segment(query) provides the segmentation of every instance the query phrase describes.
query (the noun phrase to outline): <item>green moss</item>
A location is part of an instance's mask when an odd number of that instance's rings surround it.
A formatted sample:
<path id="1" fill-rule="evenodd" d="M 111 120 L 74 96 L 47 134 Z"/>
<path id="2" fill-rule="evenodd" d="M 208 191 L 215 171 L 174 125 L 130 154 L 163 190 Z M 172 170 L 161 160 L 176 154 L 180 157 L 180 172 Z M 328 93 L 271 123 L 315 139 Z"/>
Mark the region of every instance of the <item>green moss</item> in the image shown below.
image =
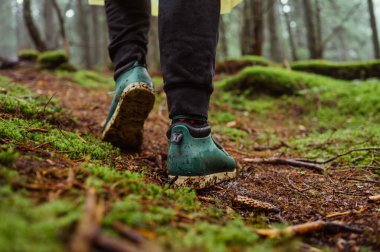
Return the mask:
<path id="1" fill-rule="evenodd" d="M 79 70 L 78 72 L 72 73 L 61 71 L 57 72 L 58 76 L 69 79 L 75 83 L 79 84 L 79 85 L 88 87 L 105 88 L 113 87 L 114 83 L 113 77 L 103 75 L 99 73 L 93 71 L 85 70 Z"/>
<path id="2" fill-rule="evenodd" d="M 291 66 L 293 70 L 308 72 L 327 76 L 339 79 L 351 80 L 360 79 L 376 78 L 380 78 L 380 60 L 357 62 L 336 62 L 317 60 L 313 60 L 309 61 L 301 61 L 293 63 Z"/>
<path id="3" fill-rule="evenodd" d="M 274 96 L 299 94 L 303 90 L 313 88 L 326 88 L 334 86 L 344 85 L 345 82 L 312 74 L 290 71 L 281 68 L 259 67 L 250 67 L 243 70 L 236 76 L 228 78 L 222 85 L 226 90 L 235 90 L 250 95 L 267 95 Z"/>
<path id="4" fill-rule="evenodd" d="M 60 243 L 62 229 L 68 229 L 79 217 L 80 212 L 78 208 L 70 202 L 66 201 L 56 200 L 51 202 L 36 206 L 24 195 L 13 191 L 8 187 L 0 187 L 0 251 L 65 251 L 62 241 Z"/>
<path id="5" fill-rule="evenodd" d="M 15 118 L 8 120 L 0 121 L 0 138 L 4 138 L 9 139 L 13 144 L 22 143 L 27 143 L 31 142 L 36 145 L 44 143 L 48 143 L 50 147 L 59 151 L 65 152 L 68 157 L 75 159 L 89 156 L 93 159 L 98 160 L 106 160 L 110 158 L 110 156 L 115 154 L 116 152 L 109 143 L 102 142 L 92 136 L 84 136 L 85 142 L 77 134 L 53 128 L 52 126 L 43 122 L 35 121 L 31 121 Z M 47 133 L 41 132 L 29 132 L 30 128 L 40 128 L 47 130 Z"/>
<path id="6" fill-rule="evenodd" d="M 217 63 L 216 68 L 216 73 L 221 73 L 234 74 L 246 67 L 253 66 L 268 66 L 273 65 L 270 61 L 260 56 L 250 55 L 246 55 L 239 58 L 235 58 L 227 59 L 225 61 Z"/>
<path id="7" fill-rule="evenodd" d="M 0 148 L 0 165 L 9 166 L 7 167 L 11 166 L 17 157 L 18 155 L 18 153 L 13 150 L 15 149 L 10 148 L 6 148 L 6 150 L 3 146 L 1 147 Z"/>
<path id="8" fill-rule="evenodd" d="M 59 71 L 74 72 L 78 71 L 77 70 L 77 69 L 73 64 L 66 62 L 68 63 L 64 63 L 60 65 L 57 69 Z"/>
<path id="9" fill-rule="evenodd" d="M 2 93 L 0 93 L 0 111 L 3 112 L 28 118 L 37 118 L 43 116 L 45 120 L 54 120 L 66 117 L 65 112 L 62 107 L 57 104 L 57 100 L 42 96 L 38 96 L 25 87 L 19 84 L 15 83 L 8 78 L 0 76 L 0 87 L 5 91 Z"/>
<path id="10" fill-rule="evenodd" d="M 41 53 L 38 58 L 37 60 L 39 67 L 43 69 L 54 70 L 58 68 L 63 64 L 68 63 L 68 58 L 67 54 L 63 51 L 46 51 L 48 52 Z"/>
<path id="11" fill-rule="evenodd" d="M 25 49 L 27 50 L 23 50 L 19 51 L 18 56 L 19 59 L 22 60 L 33 62 L 37 61 L 37 59 L 40 53 L 36 50 L 30 49 Z"/>

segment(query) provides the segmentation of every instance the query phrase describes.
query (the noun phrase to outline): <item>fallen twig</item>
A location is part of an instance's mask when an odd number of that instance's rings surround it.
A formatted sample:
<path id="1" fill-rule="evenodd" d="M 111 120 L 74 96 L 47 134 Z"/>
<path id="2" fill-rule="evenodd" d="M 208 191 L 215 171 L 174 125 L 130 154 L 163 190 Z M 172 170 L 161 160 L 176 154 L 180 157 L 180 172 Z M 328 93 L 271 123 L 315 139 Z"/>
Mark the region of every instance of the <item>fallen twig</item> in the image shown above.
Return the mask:
<path id="1" fill-rule="evenodd" d="M 73 252 L 82 252 L 91 251 L 91 247 L 93 240 L 97 237 L 100 230 L 99 226 L 103 215 L 104 209 L 103 204 L 97 204 L 96 196 L 96 192 L 95 188 L 90 188 L 87 193 L 84 209 L 81 220 L 80 220 L 75 233 L 74 234 L 73 239 L 70 245 L 70 250 Z"/>
<path id="2" fill-rule="evenodd" d="M 380 186 L 380 181 L 368 179 L 364 179 L 354 178 L 350 177 L 349 179 L 348 177 L 348 180 L 357 181 L 368 183 L 370 183 L 379 184 Z"/>
<path id="3" fill-rule="evenodd" d="M 365 151 L 380 151 L 380 147 L 367 147 L 365 148 L 361 148 L 353 149 L 343 153 L 337 155 L 325 160 L 319 160 L 305 159 L 301 158 L 293 159 L 296 161 L 308 163 L 319 164 L 326 164 L 331 162 L 339 158 L 350 154 L 354 152 Z"/>
<path id="4" fill-rule="evenodd" d="M 233 203 L 236 205 L 242 206 L 242 207 L 251 209 L 262 210 L 272 212 L 276 212 L 276 213 L 280 212 L 280 209 L 277 207 L 269 203 L 257 200 L 244 196 L 238 195 L 233 199 Z"/>
<path id="5" fill-rule="evenodd" d="M 48 133 L 49 131 L 45 129 L 41 128 L 28 128 L 27 131 L 32 133 L 37 132 L 44 133 Z"/>
<path id="6" fill-rule="evenodd" d="M 122 252 L 140 252 L 142 251 L 131 244 L 125 241 L 119 240 L 115 238 L 107 236 L 101 233 L 99 233 L 94 240 L 94 244 L 98 247 L 105 251 Z"/>
<path id="7" fill-rule="evenodd" d="M 253 150 L 256 151 L 262 151 L 271 150 L 269 151 L 277 150 L 283 147 L 289 147 L 289 145 L 282 141 L 280 143 L 273 146 L 261 146 L 253 147 Z"/>
<path id="8" fill-rule="evenodd" d="M 371 196 L 368 198 L 368 202 L 372 203 L 376 203 L 380 202 L 380 195 L 373 195 L 375 196 Z"/>
<path id="9" fill-rule="evenodd" d="M 242 161 L 258 164 L 264 164 L 283 165 L 287 165 L 295 167 L 301 167 L 315 171 L 319 173 L 323 173 L 325 170 L 324 168 L 315 164 L 300 161 L 292 159 L 276 158 L 246 158 Z"/>
<path id="10" fill-rule="evenodd" d="M 342 222 L 328 222 L 320 220 L 318 221 L 310 222 L 302 224 L 287 227 L 283 229 L 259 229 L 255 231 L 260 235 L 270 238 L 279 238 L 285 236 L 292 236 L 308 234 L 308 233 L 320 231 L 335 232 L 342 232 L 361 233 L 362 230 L 348 226 Z"/>
<path id="11" fill-rule="evenodd" d="M 112 226 L 120 235 L 134 243 L 139 244 L 139 245 L 145 242 L 145 238 L 142 235 L 126 226 L 123 223 L 119 222 L 115 222 L 111 224 L 113 225 Z"/>

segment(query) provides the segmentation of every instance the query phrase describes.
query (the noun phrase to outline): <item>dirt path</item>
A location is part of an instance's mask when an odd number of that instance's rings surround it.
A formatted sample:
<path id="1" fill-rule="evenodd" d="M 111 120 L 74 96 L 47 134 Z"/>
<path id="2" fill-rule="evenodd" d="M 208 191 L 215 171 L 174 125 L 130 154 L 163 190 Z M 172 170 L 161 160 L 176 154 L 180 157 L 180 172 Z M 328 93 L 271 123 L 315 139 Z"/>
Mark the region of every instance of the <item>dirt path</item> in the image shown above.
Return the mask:
<path id="1" fill-rule="evenodd" d="M 306 238 L 308 242 L 321 245 L 326 244 L 340 251 L 357 251 L 358 246 L 369 245 L 380 250 L 380 216 L 378 205 L 367 203 L 368 196 L 380 193 L 379 185 L 348 180 L 350 177 L 363 178 L 368 174 L 372 174 L 371 170 L 333 167 L 325 175 L 317 174 L 311 171 L 282 165 L 253 165 L 243 160 L 247 158 L 252 158 L 258 155 L 271 156 L 278 156 L 282 154 L 274 151 L 244 153 L 232 141 L 226 145 L 226 149 L 236 158 L 242 167 L 242 171 L 237 179 L 197 193 L 206 198 L 216 198 L 223 202 L 219 207 L 230 207 L 247 219 L 256 219 L 268 224 L 273 222 L 278 223 L 296 224 L 318 220 L 341 221 L 364 230 L 362 234 L 347 234 L 339 233 L 335 235 L 320 233 L 315 234 Z M 66 109 L 77 119 L 77 131 L 99 135 L 102 122 L 106 116 L 111 97 L 105 90 L 100 90 L 78 86 L 67 80 L 60 79 L 53 75 L 30 70 L 2 72 L 16 81 L 22 83 L 39 94 L 57 98 Z M 159 183 L 166 182 L 165 162 L 167 145 L 165 134 L 169 125 L 165 100 L 160 98 L 145 125 L 145 135 L 142 152 L 138 154 L 124 154 L 124 159 L 131 169 L 138 170 L 139 164 L 144 163 L 151 169 L 151 178 Z M 237 195 L 241 195 L 272 203 L 280 209 L 280 214 L 254 212 L 242 209 L 232 204 L 232 199 Z M 341 213 L 333 217 L 333 213 Z M 252 127 L 259 127 L 253 123 Z"/>

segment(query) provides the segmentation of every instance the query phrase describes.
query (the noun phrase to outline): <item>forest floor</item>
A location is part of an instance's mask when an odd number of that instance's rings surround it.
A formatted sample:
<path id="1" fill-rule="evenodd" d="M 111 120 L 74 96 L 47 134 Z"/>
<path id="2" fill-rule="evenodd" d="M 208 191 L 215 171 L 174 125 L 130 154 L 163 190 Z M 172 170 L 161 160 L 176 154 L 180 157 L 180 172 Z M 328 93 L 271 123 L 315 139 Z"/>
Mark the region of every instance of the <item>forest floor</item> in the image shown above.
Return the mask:
<path id="1" fill-rule="evenodd" d="M 70 249 L 74 251 L 97 249 L 112 251 L 272 251 L 315 251 L 322 250 L 347 251 L 380 251 L 380 205 L 368 201 L 369 196 L 380 195 L 380 130 L 370 114 L 364 115 L 365 120 L 355 120 L 355 116 L 331 116 L 337 120 L 319 118 L 312 110 L 323 110 L 327 114 L 334 114 L 334 103 L 326 107 L 321 99 L 264 97 L 252 100 L 229 93 L 216 85 L 210 110 L 210 122 L 213 127 L 214 136 L 239 163 L 240 169 L 238 178 L 206 190 L 196 191 L 184 188 L 172 189 L 165 170 L 167 145 L 166 132 L 170 124 L 167 114 L 165 95 L 162 90 L 162 79 L 156 77 L 157 97 L 155 106 L 145 125 L 144 141 L 141 153 L 124 153 L 99 140 L 102 122 L 107 114 L 111 99 L 112 77 L 87 74 L 87 82 L 72 76 L 40 71 L 33 67 L 0 71 L 0 91 L 3 96 L 0 111 L 0 238 L 0 251 L 53 251 Z M 318 225 L 327 225 L 303 234 L 281 233 L 274 239 L 266 238 L 263 229 L 280 230 L 284 227 L 323 220 Z M 324 172 L 283 163 L 284 159 L 305 158 L 309 160 L 324 160 L 335 157 L 331 162 L 313 165 L 324 168 Z M 249 206 L 235 199 L 242 196 L 271 204 L 270 208 Z M 224 76 L 217 76 L 217 80 L 222 80 Z M 337 156 L 350 150 L 355 151 Z"/>

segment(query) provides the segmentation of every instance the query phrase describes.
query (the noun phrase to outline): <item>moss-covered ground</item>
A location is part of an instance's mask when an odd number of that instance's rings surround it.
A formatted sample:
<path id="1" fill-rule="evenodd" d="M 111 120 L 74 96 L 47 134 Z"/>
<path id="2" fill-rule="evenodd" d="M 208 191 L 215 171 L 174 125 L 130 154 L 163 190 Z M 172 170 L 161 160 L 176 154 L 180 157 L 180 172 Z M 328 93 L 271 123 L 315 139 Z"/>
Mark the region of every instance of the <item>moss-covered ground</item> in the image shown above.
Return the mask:
<path id="1" fill-rule="evenodd" d="M 112 90 L 112 78 L 94 72 L 80 71 L 71 74 L 59 72 L 53 73 L 21 69 L 0 73 L 0 251 L 64 251 L 77 248 L 76 237 L 84 237 L 83 241 L 93 249 L 117 251 L 112 246 L 129 245 L 140 251 L 299 251 L 312 248 L 346 251 L 350 250 L 375 251 L 380 247 L 378 204 L 367 204 L 367 197 L 380 193 L 378 184 L 350 181 L 349 177 L 378 181 L 380 174 L 380 150 L 355 151 L 324 165 L 327 170 L 325 174 L 317 175 L 305 169 L 271 165 L 254 165 L 245 159 L 255 157 L 293 157 L 323 160 L 349 150 L 380 145 L 380 81 L 374 80 L 349 82 L 268 67 L 247 68 L 236 76 L 217 82 L 210 110 L 210 120 L 214 136 L 240 163 L 242 170 L 238 178 L 211 189 L 197 192 L 189 188 L 173 188 L 165 173 L 167 113 L 161 78 L 153 79 L 158 85 L 156 106 L 147 122 L 142 153 L 124 153 L 99 139 L 100 126 L 107 112 L 110 97 L 106 90 Z M 256 234 L 256 229 L 282 227 L 320 219 L 342 221 L 348 225 L 362 229 L 361 234 L 316 232 L 306 236 L 291 236 L 278 239 L 266 239 Z M 243 195 L 274 204 L 280 208 L 280 214 L 245 209 L 234 204 L 232 199 L 237 195 Z M 259 93 L 262 85 L 288 84 L 297 87 L 293 93 Z M 92 232 L 94 227 L 90 225 L 79 228 L 91 215 L 98 216 L 90 223 L 96 227 L 92 240 L 86 240 L 86 232 Z M 281 142 L 286 144 L 273 150 L 255 151 L 257 147 L 274 146 Z M 330 213 L 350 212 L 331 219 Z M 15 77 L 16 70 L 28 78 Z M 67 95 L 67 86 L 71 89 L 71 96 Z M 74 99 L 74 95 L 80 97 L 82 103 Z M 31 83 L 30 76 L 37 78 Z M 256 87 L 247 91 L 245 87 Z"/>

